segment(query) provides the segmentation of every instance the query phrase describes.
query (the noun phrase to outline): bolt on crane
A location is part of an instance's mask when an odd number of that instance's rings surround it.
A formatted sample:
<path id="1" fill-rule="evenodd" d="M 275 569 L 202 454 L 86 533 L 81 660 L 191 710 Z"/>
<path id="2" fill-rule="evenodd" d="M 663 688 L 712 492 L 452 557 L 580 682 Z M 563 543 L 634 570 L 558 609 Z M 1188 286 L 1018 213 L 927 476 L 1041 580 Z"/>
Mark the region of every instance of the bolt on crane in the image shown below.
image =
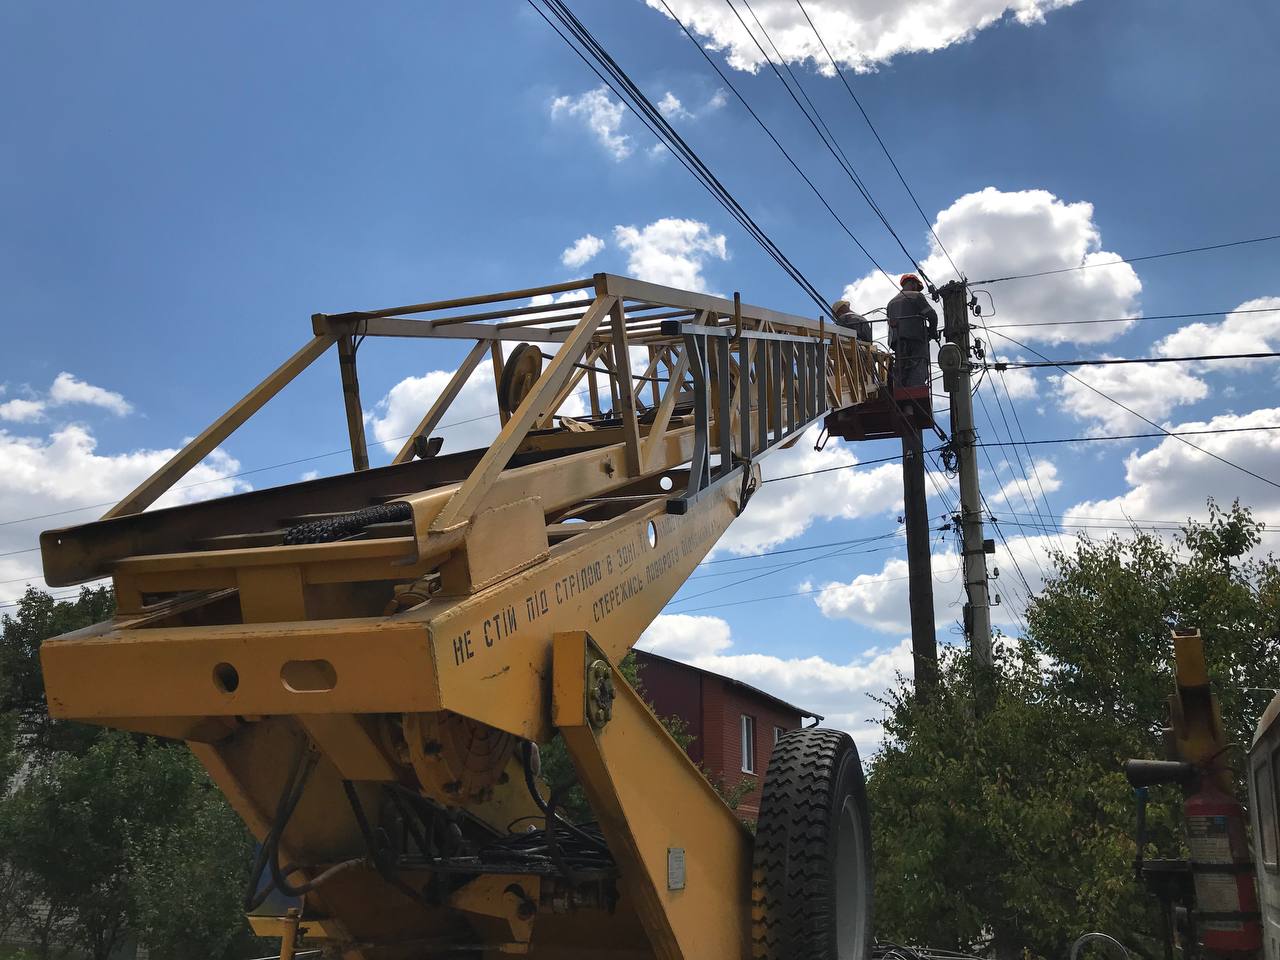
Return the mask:
<path id="1" fill-rule="evenodd" d="M 602 273 L 584 281 L 312 318 L 313 338 L 99 521 L 41 534 L 45 580 L 58 587 L 111 577 L 119 607 L 113 620 L 46 642 L 41 657 L 53 716 L 184 740 L 260 843 L 246 911 L 257 934 L 282 937 L 282 955 L 293 953 L 298 937 L 350 960 L 462 957 L 862 960 L 870 946 L 869 828 L 859 756 L 847 733 L 811 728 L 786 734 L 775 749 L 753 838 L 618 670 L 619 662 L 759 488 L 761 458 L 793 443 L 830 411 L 884 402 L 889 356 L 840 327 L 725 299 Z M 337 346 L 354 468 L 350 473 L 159 509 L 146 509 L 317 358 Z M 355 359 L 368 336 L 471 341 L 470 351 L 389 465 L 370 468 Z M 491 362 L 498 435 L 485 449 L 443 453 L 438 432 L 462 388 Z M 574 824 L 538 776 L 538 746 L 561 734 L 595 819 Z"/>

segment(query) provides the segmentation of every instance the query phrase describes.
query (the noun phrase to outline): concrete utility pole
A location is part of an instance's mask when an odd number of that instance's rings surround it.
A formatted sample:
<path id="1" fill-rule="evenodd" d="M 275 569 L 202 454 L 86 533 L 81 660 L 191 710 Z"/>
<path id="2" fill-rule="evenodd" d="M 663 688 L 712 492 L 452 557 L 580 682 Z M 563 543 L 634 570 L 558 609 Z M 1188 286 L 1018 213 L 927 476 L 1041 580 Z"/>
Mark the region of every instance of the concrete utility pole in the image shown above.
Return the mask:
<path id="1" fill-rule="evenodd" d="M 905 422 L 902 437 L 904 502 L 904 513 L 909 571 L 909 600 L 915 688 L 918 697 L 927 698 L 936 684 L 938 665 L 931 563 L 930 536 L 923 443 L 920 428 Z"/>
<path id="2" fill-rule="evenodd" d="M 939 352 L 938 363 L 943 373 L 944 389 L 950 394 L 952 438 L 957 453 L 961 499 L 962 560 L 967 598 L 964 621 L 974 664 L 988 668 L 992 663 L 990 600 L 987 577 L 986 554 L 994 551 L 994 543 L 984 539 L 981 496 L 979 486 L 972 403 L 970 334 L 967 284 L 963 281 L 953 281 L 940 288 L 943 307 L 945 344 Z"/>

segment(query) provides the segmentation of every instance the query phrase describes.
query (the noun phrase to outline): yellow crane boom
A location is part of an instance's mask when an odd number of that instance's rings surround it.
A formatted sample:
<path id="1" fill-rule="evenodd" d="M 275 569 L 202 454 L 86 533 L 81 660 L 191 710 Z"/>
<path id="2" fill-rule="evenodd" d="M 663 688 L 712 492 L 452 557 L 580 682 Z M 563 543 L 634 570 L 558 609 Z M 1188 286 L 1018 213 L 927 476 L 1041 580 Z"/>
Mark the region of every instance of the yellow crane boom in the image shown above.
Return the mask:
<path id="1" fill-rule="evenodd" d="M 110 576 L 119 605 L 115 620 L 47 642 L 41 651 L 50 710 L 55 716 L 185 740 L 260 842 L 261 891 L 249 898 L 254 929 L 292 938 L 299 920 L 271 907 L 270 891 L 301 898 L 304 936 L 348 957 L 473 956 L 720 958 L 783 955 L 769 916 L 780 916 L 774 878 L 757 845 L 754 896 L 752 838 L 618 671 L 617 664 L 742 509 L 760 482 L 759 459 L 792 443 L 830 410 L 872 400 L 888 375 L 888 356 L 837 327 L 729 300 L 602 273 L 581 282 L 314 318 L 311 340 L 99 521 L 41 535 L 46 580 L 57 587 Z M 181 506 L 145 510 L 297 375 L 336 345 L 355 469 L 350 473 Z M 367 336 L 472 340 L 465 359 L 389 466 L 369 468 L 356 359 Z M 493 364 L 499 434 L 486 449 L 443 453 L 434 434 L 470 376 L 487 360 Z M 537 747 L 561 733 L 598 823 L 590 829 L 566 822 L 537 778 Z M 838 794 L 850 777 L 845 746 L 829 739 L 795 741 L 795 757 L 814 749 L 814 769 L 830 761 L 831 823 L 866 831 Z M 830 934 L 834 958 L 854 955 L 850 930 Z"/>

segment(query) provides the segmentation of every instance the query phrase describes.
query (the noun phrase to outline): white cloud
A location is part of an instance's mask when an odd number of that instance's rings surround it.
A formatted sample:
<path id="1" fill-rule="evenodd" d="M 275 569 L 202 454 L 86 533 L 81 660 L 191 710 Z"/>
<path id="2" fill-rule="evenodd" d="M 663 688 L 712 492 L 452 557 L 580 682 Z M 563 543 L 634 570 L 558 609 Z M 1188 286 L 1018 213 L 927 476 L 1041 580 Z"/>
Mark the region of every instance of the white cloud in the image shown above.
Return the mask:
<path id="1" fill-rule="evenodd" d="M 614 228 L 614 239 L 618 246 L 629 254 L 628 272 L 639 279 L 688 290 L 707 291 L 707 286 L 702 272 L 707 259 L 728 260 L 725 235 L 712 233 L 707 224 L 698 221 L 676 218 L 662 218 L 641 228 L 619 225 Z"/>
<path id="2" fill-rule="evenodd" d="M 883 633 L 900 634 L 910 630 L 910 614 L 908 582 L 909 568 L 906 559 L 895 557 L 886 561 L 880 571 L 856 576 L 848 582 L 828 582 L 814 598 L 814 603 L 827 619 L 846 619 Z M 953 621 L 957 616 L 946 602 L 957 583 L 958 556 L 953 550 L 933 553 L 935 619 L 938 626 Z"/>
<path id="3" fill-rule="evenodd" d="M 745 682 L 798 706 L 825 715 L 824 726 L 848 730 L 858 742 L 864 756 L 879 743 L 879 728 L 869 723 L 879 711 L 871 698 L 894 686 L 898 673 L 910 676 L 912 665 L 909 641 L 903 641 L 889 649 L 871 648 L 842 664 L 818 656 L 786 658 L 763 654 L 734 654 L 729 624 L 719 617 L 678 615 L 659 615 L 637 642 L 637 646 Z"/>
<path id="4" fill-rule="evenodd" d="M 715 111 L 723 108 L 726 104 L 728 99 L 726 91 L 722 88 L 716 90 L 712 97 L 708 100 L 705 111 Z"/>
<path id="5" fill-rule="evenodd" d="M 58 374 L 49 390 L 49 401 L 51 405 L 84 404 L 99 407 L 120 416 L 128 415 L 133 409 L 131 404 L 120 394 L 78 379 L 70 373 L 64 371 Z"/>
<path id="6" fill-rule="evenodd" d="M 671 91 L 667 91 L 656 106 L 665 118 L 672 120 L 691 117 L 690 112 L 685 109 L 680 99 L 675 96 Z"/>
<path id="7" fill-rule="evenodd" d="M 32 422 L 42 419 L 45 413 L 46 403 L 42 400 L 16 398 L 0 404 L 0 419 L 12 422 L 21 423 Z"/>
<path id="8" fill-rule="evenodd" d="M 1013 400 L 1030 399 L 1035 398 L 1038 394 L 1038 384 L 1037 377 L 1031 369 L 1021 368 L 1008 370 L 990 375 L 1000 377 L 1002 381 L 1002 387 L 1007 390 L 1009 398 Z M 1019 362 L 1025 362 L 1027 358 L 1020 356 L 1013 358 Z"/>
<path id="9" fill-rule="evenodd" d="M 1120 254 L 1103 251 L 1100 231 L 1093 220 L 1093 205 L 1087 202 L 1066 203 L 1045 190 L 1006 192 L 990 187 L 961 197 L 938 215 L 933 228 L 955 260 L 972 280 L 1120 261 Z M 993 323 L 1051 323 L 1047 326 L 1010 328 L 1010 334 L 1020 341 L 1071 342 L 1101 342 L 1119 336 L 1130 324 L 1119 323 L 1067 325 L 1061 321 L 1129 317 L 1137 311 L 1141 282 L 1130 264 L 1118 264 L 1002 283 L 990 288 L 997 310 L 987 318 Z M 878 273 L 871 273 L 845 288 L 845 298 L 864 310 L 885 304 L 897 289 Z M 930 253 L 922 265 L 936 283 L 953 274 L 947 257 L 930 236 Z M 993 330 L 990 345 L 1001 359 L 1006 359 L 1012 345 Z"/>
<path id="10" fill-rule="evenodd" d="M 1184 326 L 1156 343 L 1154 349 L 1157 355 L 1174 357 L 1216 354 L 1268 352 L 1276 351 L 1280 342 L 1280 297 L 1264 297 L 1243 302 L 1220 323 L 1198 322 Z M 1196 368 L 1202 370 L 1241 369 L 1269 362 L 1261 359 L 1245 359 L 1196 364 Z M 1252 310 L 1275 311 L 1258 313 L 1240 312 Z"/>
<path id="11" fill-rule="evenodd" d="M 1211 495 L 1223 506 L 1236 499 L 1253 509 L 1257 518 L 1280 522 L 1280 490 L 1210 457 L 1175 438 L 1167 438 L 1145 453 L 1132 452 L 1125 460 L 1127 491 L 1117 497 L 1081 502 L 1066 512 L 1067 522 L 1089 523 L 1091 518 L 1133 518 L 1137 520 L 1183 520 L 1190 516 L 1204 518 L 1206 498 Z M 1251 432 L 1190 436 L 1186 440 L 1214 454 L 1272 480 L 1280 481 L 1280 429 Z M 1244 427 L 1280 426 L 1280 406 L 1238 414 L 1221 414 L 1205 422 L 1186 422 L 1170 428 L 1174 430 L 1236 429 Z"/>
<path id="12" fill-rule="evenodd" d="M 551 114 L 554 119 L 566 116 L 581 120 L 595 136 L 599 142 L 616 161 L 624 160 L 633 153 L 630 136 L 621 132 L 622 121 L 626 108 L 622 103 L 611 98 L 607 87 L 603 86 L 584 92 L 576 97 L 562 96 L 555 98 L 551 105 Z"/>
<path id="13" fill-rule="evenodd" d="M 660 655 L 685 661 L 702 656 L 720 654 L 731 645 L 729 624 L 720 617 L 683 614 L 660 614 L 647 628 L 638 643 L 641 648 Z"/>
<path id="14" fill-rule="evenodd" d="M 993 503 L 1009 503 L 1013 497 L 1025 497 L 1025 491 L 1030 490 L 1033 503 L 1038 493 L 1049 494 L 1062 488 L 1062 481 L 1058 476 L 1056 464 L 1047 459 L 1033 460 L 1032 468 L 1027 471 L 1032 486 L 1029 486 L 1022 477 L 1022 469 L 1009 469 L 1014 478 L 988 499 Z"/>
<path id="15" fill-rule="evenodd" d="M 498 433 L 500 427 L 492 365 L 483 361 L 473 372 L 443 417 L 442 424 L 431 435 L 444 437 L 443 452 L 450 453 L 486 447 Z M 398 452 L 406 437 L 415 428 L 454 375 L 454 370 L 434 370 L 421 376 L 405 378 L 393 386 L 364 417 L 374 437 L 390 453 Z M 569 397 L 559 412 L 567 416 L 581 416 L 587 409 L 580 392 Z"/>
<path id="16" fill-rule="evenodd" d="M 838 2 L 805 4 L 808 11 L 831 52 L 842 65 L 865 73 L 903 53 L 935 51 L 972 38 L 976 33 L 1009 17 L 1023 26 L 1042 22 L 1046 13 L 1073 4 L 1077 0 L 953 0 L 944 4 L 929 0 L 842 0 Z M 691 30 L 703 36 L 714 49 L 726 50 L 728 63 L 736 69 L 753 71 L 764 65 L 764 58 L 740 21 L 721 0 L 667 0 L 673 12 Z M 831 64 L 800 9 L 792 0 L 757 0 L 751 5 L 779 50 L 788 61 L 812 61 L 821 72 L 829 73 Z M 645 0 L 649 6 L 668 16 L 662 0 Z M 755 23 L 745 11 L 742 18 L 758 33 Z M 762 36 L 765 47 L 774 53 Z"/>
<path id="17" fill-rule="evenodd" d="M 99 454 L 94 434 L 79 424 L 60 428 L 46 437 L 18 437 L 0 429 L 0 503 L 4 503 L 4 521 L 54 514 L 40 519 L 0 525 L 0 555 L 35 547 L 39 531 L 86 522 L 100 516 L 108 504 L 127 494 L 175 454 L 176 449 L 138 450 L 117 454 Z M 178 482 L 178 486 L 156 501 L 156 508 L 220 496 L 252 489 L 246 481 L 229 476 L 240 471 L 240 462 L 219 448 Z M 0 557 L 0 582 L 29 577 L 32 584 L 43 587 L 38 552 L 27 552 Z M 0 587 L 0 599 L 8 600 L 22 594 L 21 582 Z"/>
<path id="18" fill-rule="evenodd" d="M 1150 420 L 1161 423 L 1176 407 L 1194 403 L 1208 396 L 1209 388 L 1206 383 L 1183 368 L 1170 364 L 1137 363 L 1076 369 L 1072 378 L 1064 375 L 1049 378 L 1055 385 L 1063 409 L 1079 420 L 1092 422 L 1088 432 L 1094 434 L 1140 432 L 1148 427 L 1143 420 L 1120 407 L 1114 400 L 1125 405 Z"/>
<path id="19" fill-rule="evenodd" d="M 71 405 L 87 405 L 99 407 L 119 416 L 128 415 L 134 408 L 121 394 L 89 383 L 79 379 L 69 372 L 63 371 L 56 376 L 47 394 L 41 396 L 28 389 L 29 396 L 25 398 L 15 398 L 0 405 L 0 420 L 18 423 L 30 423 L 44 419 L 50 408 Z M 0 393 L 6 392 L 6 387 L 0 387 Z"/>
<path id="20" fill-rule="evenodd" d="M 561 261 L 566 267 L 575 268 L 582 266 L 600 253 L 605 246 L 604 240 L 589 233 L 579 238 L 562 252 Z"/>
<path id="21" fill-rule="evenodd" d="M 766 483 L 755 493 L 747 507 L 718 542 L 716 549 L 742 555 L 765 550 L 801 535 L 817 520 L 854 519 L 877 515 L 892 515 L 902 507 L 901 465 L 893 462 L 862 468 L 853 467 L 858 461 L 851 446 L 832 438 L 820 453 L 813 448 L 820 431 L 814 426 L 789 450 L 775 452 L 762 461 L 762 476 L 766 479 L 830 468 L 851 467 L 800 479 Z"/>

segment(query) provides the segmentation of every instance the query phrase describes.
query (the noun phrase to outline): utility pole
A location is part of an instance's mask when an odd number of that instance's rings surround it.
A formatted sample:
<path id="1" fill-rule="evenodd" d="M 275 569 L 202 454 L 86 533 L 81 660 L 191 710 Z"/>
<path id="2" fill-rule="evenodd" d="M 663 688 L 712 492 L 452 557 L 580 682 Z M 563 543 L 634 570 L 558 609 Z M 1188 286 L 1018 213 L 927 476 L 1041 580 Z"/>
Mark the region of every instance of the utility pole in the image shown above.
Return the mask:
<path id="1" fill-rule="evenodd" d="M 930 536 L 923 443 L 920 428 L 903 417 L 902 448 L 903 456 L 904 515 L 909 571 L 908 585 L 915 688 L 918 698 L 928 699 L 936 685 L 938 666 L 930 545 Z"/>
<path id="2" fill-rule="evenodd" d="M 957 454 L 961 500 L 960 524 L 962 535 L 962 562 L 966 593 L 964 624 L 975 666 L 992 666 L 992 650 L 990 604 L 985 554 L 994 551 L 994 543 L 984 538 L 981 499 L 976 458 L 976 434 L 973 417 L 971 374 L 971 353 L 967 283 L 958 279 L 939 289 L 943 306 L 945 344 L 939 352 L 938 362 L 943 374 L 944 389 L 950 394 L 952 439 Z"/>

